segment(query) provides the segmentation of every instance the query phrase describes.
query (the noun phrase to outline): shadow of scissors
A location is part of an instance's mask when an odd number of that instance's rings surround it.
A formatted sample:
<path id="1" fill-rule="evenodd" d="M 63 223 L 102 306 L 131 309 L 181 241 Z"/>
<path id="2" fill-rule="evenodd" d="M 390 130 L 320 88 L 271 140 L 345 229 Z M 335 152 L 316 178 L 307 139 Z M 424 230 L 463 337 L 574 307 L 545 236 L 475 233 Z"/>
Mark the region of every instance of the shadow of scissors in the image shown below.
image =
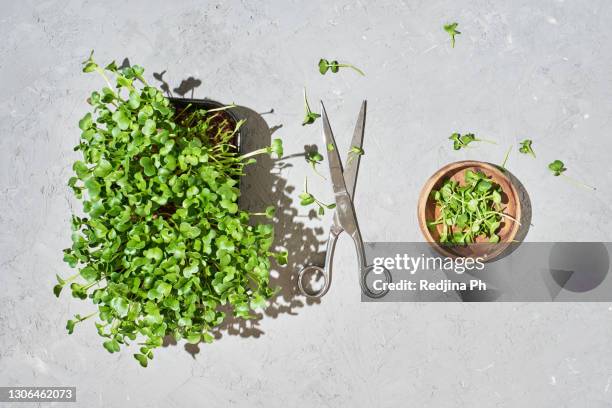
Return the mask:
<path id="1" fill-rule="evenodd" d="M 348 233 L 353 240 L 357 253 L 359 268 L 359 280 L 362 292 L 367 296 L 373 298 L 380 298 L 388 293 L 388 288 L 377 292 L 369 288 L 367 282 L 368 275 L 376 269 L 375 265 L 366 265 L 365 251 L 353 203 L 360 158 L 359 154 L 349 152 L 345 171 L 341 161 L 333 134 L 323 102 L 321 102 L 323 131 L 336 207 L 327 243 L 325 262 L 324 266 L 309 265 L 301 269 L 298 274 L 298 288 L 303 295 L 314 298 L 320 298 L 328 292 L 331 284 L 333 259 L 337 240 L 342 232 Z M 363 101 L 354 132 L 350 149 L 361 150 L 363 143 L 367 102 Z M 307 290 L 304 284 L 304 279 L 315 275 L 320 275 L 323 280 L 323 286 L 318 290 Z M 383 273 L 388 284 L 392 281 L 390 272 L 381 266 L 377 273 Z"/>

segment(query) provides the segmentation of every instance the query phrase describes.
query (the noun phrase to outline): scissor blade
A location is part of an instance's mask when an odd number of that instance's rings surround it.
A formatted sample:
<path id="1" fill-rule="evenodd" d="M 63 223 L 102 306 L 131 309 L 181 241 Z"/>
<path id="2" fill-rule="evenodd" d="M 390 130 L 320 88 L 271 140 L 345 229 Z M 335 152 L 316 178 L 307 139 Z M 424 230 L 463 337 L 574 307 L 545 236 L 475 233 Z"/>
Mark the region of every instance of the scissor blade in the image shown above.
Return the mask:
<path id="1" fill-rule="evenodd" d="M 321 100 L 321 107 L 323 127 L 323 132 L 327 154 L 333 190 L 335 194 L 340 194 L 344 193 L 348 194 L 344 178 L 343 168 L 336 143 L 323 102 Z"/>
<path id="2" fill-rule="evenodd" d="M 335 200 L 336 206 L 334 218 L 334 225 L 341 228 L 350 235 L 359 234 L 359 230 L 356 216 L 351 197 L 347 190 L 344 178 L 342 165 L 335 140 L 331 128 L 323 102 L 321 102 L 323 128 L 329 167 L 333 190 L 335 195 Z"/>
<path id="3" fill-rule="evenodd" d="M 352 153 L 349 152 L 344 173 L 345 184 L 353 202 L 355 198 L 355 191 L 361 155 Z M 363 139 L 364 137 L 367 101 L 363 100 L 358 118 L 356 123 L 350 148 L 355 147 L 361 149 L 363 145 Z"/>

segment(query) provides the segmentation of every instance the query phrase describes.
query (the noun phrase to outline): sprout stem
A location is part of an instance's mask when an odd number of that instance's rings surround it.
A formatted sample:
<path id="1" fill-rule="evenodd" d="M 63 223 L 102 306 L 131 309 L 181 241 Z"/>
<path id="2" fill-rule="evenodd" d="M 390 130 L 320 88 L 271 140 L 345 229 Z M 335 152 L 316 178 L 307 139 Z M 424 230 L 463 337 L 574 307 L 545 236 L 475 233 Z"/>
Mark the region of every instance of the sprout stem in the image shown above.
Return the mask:
<path id="1" fill-rule="evenodd" d="M 584 183 L 577 180 L 573 178 L 562 173 L 563 174 L 559 174 L 562 176 L 568 181 L 575 185 L 595 191 L 597 190 L 597 188 Z"/>
<path id="2" fill-rule="evenodd" d="M 349 64 L 339 64 L 336 66 L 341 67 L 345 67 L 350 68 L 354 70 L 358 73 L 363 76 L 365 76 L 365 73 L 361 70 L 353 65 Z"/>
<path id="3" fill-rule="evenodd" d="M 505 170 L 506 170 L 505 166 L 509 157 L 510 151 L 511 153 L 512 146 L 510 146 L 505 155 L 505 157 L 501 165 L 501 168 Z"/>

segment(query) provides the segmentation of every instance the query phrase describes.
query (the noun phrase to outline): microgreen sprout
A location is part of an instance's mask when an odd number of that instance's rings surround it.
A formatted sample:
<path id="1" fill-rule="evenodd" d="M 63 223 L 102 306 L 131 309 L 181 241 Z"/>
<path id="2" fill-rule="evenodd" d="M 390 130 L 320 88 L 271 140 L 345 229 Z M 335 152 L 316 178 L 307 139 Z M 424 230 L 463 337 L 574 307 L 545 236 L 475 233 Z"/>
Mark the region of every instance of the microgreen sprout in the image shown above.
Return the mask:
<path id="1" fill-rule="evenodd" d="M 519 152 L 523 154 L 528 154 L 532 156 L 534 158 L 536 158 L 536 155 L 533 149 L 532 144 L 532 140 L 528 139 L 524 140 L 520 142 Z"/>
<path id="2" fill-rule="evenodd" d="M 347 161 L 347 165 L 356 157 L 361 156 L 365 154 L 364 150 L 360 147 L 356 146 L 351 146 L 350 150 L 349 151 L 349 157 Z"/>
<path id="3" fill-rule="evenodd" d="M 476 242 L 477 237 L 483 237 L 493 243 L 499 242 L 500 238 L 497 234 L 504 218 L 519 223 L 517 220 L 503 212 L 502 195 L 502 188 L 483 173 L 470 170 L 466 170 L 464 174 L 464 185 L 452 179 L 445 180 L 440 189 L 432 191 L 432 196 L 440 210 L 438 218 L 427 222 L 428 227 L 434 229 L 441 225 L 440 238 L 440 243 L 457 244 L 466 244 Z"/>
<path id="4" fill-rule="evenodd" d="M 455 22 L 453 23 L 444 25 L 444 30 L 449 34 L 451 41 L 451 47 L 454 48 L 455 44 L 455 36 L 461 34 L 461 32 L 457 31 L 458 24 L 459 23 Z"/>
<path id="5" fill-rule="evenodd" d="M 321 58 L 318 64 L 319 71 L 322 75 L 326 74 L 328 70 L 334 73 L 338 73 L 339 69 L 344 67 L 352 69 L 361 75 L 365 77 L 365 73 L 361 70 L 353 65 L 345 63 L 340 63 L 336 60 L 331 61 Z"/>
<path id="6" fill-rule="evenodd" d="M 485 142 L 495 144 L 497 143 L 491 140 L 483 139 L 476 138 L 473 133 L 469 133 L 462 135 L 460 133 L 454 132 L 448 139 L 453 141 L 453 149 L 458 150 L 469 147 L 469 144 L 473 142 Z"/>
<path id="7" fill-rule="evenodd" d="M 559 160 L 555 160 L 548 165 L 548 168 L 552 171 L 554 176 L 559 176 L 564 172 L 567 170 L 563 162 Z"/>
<path id="8" fill-rule="evenodd" d="M 319 173 L 316 167 L 319 164 L 323 161 L 323 157 L 318 151 L 314 150 L 312 151 L 307 152 L 306 157 L 307 162 L 310 164 L 316 174 L 324 178 L 326 178 L 321 174 Z"/>
<path id="9" fill-rule="evenodd" d="M 333 209 L 336 207 L 336 203 L 326 204 L 317 199 L 313 194 L 308 191 L 308 182 L 306 177 L 304 184 L 304 191 L 299 195 L 300 201 L 301 206 L 308 206 L 315 203 L 318 207 L 318 215 L 324 215 L 326 209 Z"/>
<path id="10" fill-rule="evenodd" d="M 271 145 L 240 156 L 243 160 L 257 155 L 264 154 L 274 154 L 280 159 L 283 154 L 283 149 L 282 140 L 277 138 L 272 141 Z"/>
<path id="11" fill-rule="evenodd" d="M 568 181 L 574 184 L 587 189 L 596 190 L 596 187 L 591 186 L 566 175 L 565 173 L 567 169 L 564 164 L 561 160 L 555 160 L 548 165 L 549 170 L 553 173 L 554 176 L 562 176 Z"/>
<path id="12" fill-rule="evenodd" d="M 269 219 L 273 219 L 275 215 L 276 211 L 276 207 L 274 206 L 267 206 L 264 212 L 252 213 L 250 214 L 253 216 L 264 216 Z"/>
<path id="13" fill-rule="evenodd" d="M 328 143 L 327 146 L 327 150 L 330 152 L 334 151 L 334 144 L 332 143 Z"/>
<path id="14" fill-rule="evenodd" d="M 313 112 L 312 112 L 307 99 L 306 89 L 304 87 L 303 94 L 304 100 L 305 114 L 304 121 L 303 119 L 302 126 L 303 126 L 314 123 L 321 115 L 317 113 Z"/>

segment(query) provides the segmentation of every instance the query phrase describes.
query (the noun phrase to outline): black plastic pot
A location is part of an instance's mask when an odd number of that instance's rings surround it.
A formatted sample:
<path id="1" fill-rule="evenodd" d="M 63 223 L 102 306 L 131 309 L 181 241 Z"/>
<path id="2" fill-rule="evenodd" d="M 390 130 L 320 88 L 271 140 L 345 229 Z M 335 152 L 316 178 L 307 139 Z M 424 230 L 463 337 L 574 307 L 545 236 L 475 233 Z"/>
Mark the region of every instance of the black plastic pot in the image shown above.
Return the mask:
<path id="1" fill-rule="evenodd" d="M 195 99 L 181 98 L 169 97 L 168 99 L 177 112 L 179 112 L 191 105 L 190 109 L 200 109 L 209 110 L 223 107 L 227 105 L 214 100 L 206 99 Z M 242 129 L 236 133 L 236 137 L 234 141 L 234 145 L 237 146 L 239 152 L 243 151 L 241 150 Z M 238 123 L 239 119 L 231 109 L 229 109 L 225 111 L 234 122 L 234 126 Z"/>

